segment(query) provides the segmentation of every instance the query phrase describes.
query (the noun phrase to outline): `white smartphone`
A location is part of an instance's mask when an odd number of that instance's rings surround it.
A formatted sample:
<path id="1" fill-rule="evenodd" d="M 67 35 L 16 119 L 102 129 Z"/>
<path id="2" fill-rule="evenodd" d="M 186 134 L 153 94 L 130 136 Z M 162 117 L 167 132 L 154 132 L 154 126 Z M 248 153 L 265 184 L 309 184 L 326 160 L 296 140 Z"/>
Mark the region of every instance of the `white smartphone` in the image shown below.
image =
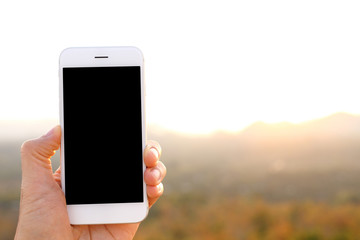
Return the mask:
<path id="1" fill-rule="evenodd" d="M 60 79 L 60 120 L 62 132 L 61 147 L 61 174 L 62 188 L 65 194 L 70 224 L 96 224 L 129 223 L 142 221 L 148 213 L 148 204 L 144 177 L 145 165 L 143 159 L 146 138 L 145 117 L 145 89 L 143 75 L 143 56 L 140 50 L 134 47 L 99 47 L 94 48 L 68 48 L 61 53 L 59 73 Z"/>

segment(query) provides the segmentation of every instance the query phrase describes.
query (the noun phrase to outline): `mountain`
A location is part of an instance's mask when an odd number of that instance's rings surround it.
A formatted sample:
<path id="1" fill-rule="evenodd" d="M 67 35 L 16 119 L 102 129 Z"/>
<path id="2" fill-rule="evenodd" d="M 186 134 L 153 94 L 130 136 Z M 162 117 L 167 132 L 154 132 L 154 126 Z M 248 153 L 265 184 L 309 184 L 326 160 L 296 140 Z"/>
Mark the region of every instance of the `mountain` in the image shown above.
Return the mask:
<path id="1" fill-rule="evenodd" d="M 185 135 L 174 132 L 161 130 L 161 132 L 155 131 L 149 126 L 148 138 L 158 140 L 163 147 L 166 155 L 167 149 L 171 156 L 169 160 L 174 159 L 183 159 L 180 161 L 186 161 L 196 155 L 197 157 L 197 162 L 202 161 L 210 162 L 220 158 L 224 161 L 230 160 L 243 161 L 241 156 L 247 156 L 254 155 L 254 161 L 260 162 L 265 158 L 286 158 L 289 162 L 293 157 L 300 158 L 314 150 L 319 158 L 319 153 L 330 155 L 335 151 L 345 150 L 343 154 L 347 155 L 346 148 L 351 152 L 355 152 L 360 140 L 360 116 L 356 116 L 344 113 L 338 113 L 328 117 L 298 124 L 286 123 L 267 124 L 262 122 L 255 123 L 241 131 L 236 133 L 230 132 L 218 132 L 208 135 Z M 303 157 L 301 161 L 306 161 Z"/>
<path id="2" fill-rule="evenodd" d="M 159 141 L 163 149 L 162 159 L 168 168 L 169 177 L 167 183 L 168 191 L 177 191 L 184 192 L 196 190 L 204 193 L 208 192 L 228 195 L 235 194 L 248 195 L 258 194 L 270 200 L 306 199 L 333 200 L 344 195 L 360 200 L 360 190 L 358 186 L 360 179 L 360 116 L 355 116 L 343 113 L 339 113 L 324 118 L 297 124 L 285 123 L 269 124 L 258 122 L 237 133 L 223 132 L 218 132 L 208 135 L 184 135 L 171 132 L 152 132 L 150 126 L 149 138 Z"/>
<path id="3" fill-rule="evenodd" d="M 309 121 L 298 124 L 294 124 L 286 122 L 279 123 L 273 124 L 268 124 L 261 122 L 257 122 L 243 130 L 240 134 L 246 135 L 249 137 L 270 137 L 293 136 L 305 136 L 307 135 L 323 137 L 340 137 L 344 136 L 351 137 L 360 137 L 360 116 L 343 113 L 337 113 L 327 117 L 319 119 Z"/>

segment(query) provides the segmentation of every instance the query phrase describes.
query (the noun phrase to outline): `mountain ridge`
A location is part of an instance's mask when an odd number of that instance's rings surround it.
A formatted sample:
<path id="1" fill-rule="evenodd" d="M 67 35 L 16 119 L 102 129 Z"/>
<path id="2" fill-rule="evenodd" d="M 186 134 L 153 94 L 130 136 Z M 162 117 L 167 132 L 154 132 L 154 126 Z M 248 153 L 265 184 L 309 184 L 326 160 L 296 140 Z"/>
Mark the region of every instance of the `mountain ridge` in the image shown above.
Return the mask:
<path id="1" fill-rule="evenodd" d="M 254 136 L 262 135 L 260 136 L 263 137 L 269 135 L 273 136 L 286 135 L 303 135 L 316 134 L 322 135 L 327 137 L 332 136 L 360 136 L 360 115 L 354 115 L 346 113 L 340 112 L 321 118 L 302 122 L 297 124 L 288 122 L 272 123 L 256 122 L 246 128 L 242 131 L 237 133 L 241 135 Z"/>
<path id="2" fill-rule="evenodd" d="M 241 130 L 236 132 L 221 130 L 217 130 L 211 133 L 205 134 L 191 134 L 179 132 L 178 131 L 164 128 L 158 125 L 152 124 L 148 125 L 148 135 L 151 137 L 170 135 L 174 135 L 180 137 L 191 137 L 204 138 L 213 136 L 230 135 L 234 135 L 252 137 L 265 137 L 284 136 L 293 134 L 298 135 L 303 135 L 316 133 L 323 134 L 327 136 L 331 135 L 346 136 L 360 136 L 360 115 L 356 115 L 340 112 L 325 117 L 298 123 L 283 122 L 273 123 L 267 123 L 259 121 L 253 123 Z M 36 137 L 45 133 L 52 127 L 59 123 L 57 119 L 46 119 L 44 120 L 16 121 L 18 120 L 10 121 L 0 120 L 0 140 L 24 140 Z"/>

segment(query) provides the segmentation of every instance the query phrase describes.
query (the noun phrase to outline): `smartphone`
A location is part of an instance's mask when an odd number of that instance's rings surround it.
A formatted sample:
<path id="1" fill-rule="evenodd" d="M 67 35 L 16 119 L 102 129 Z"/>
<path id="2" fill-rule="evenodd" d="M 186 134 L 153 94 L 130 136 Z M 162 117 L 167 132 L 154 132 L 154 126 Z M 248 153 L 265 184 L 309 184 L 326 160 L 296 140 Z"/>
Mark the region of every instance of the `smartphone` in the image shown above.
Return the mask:
<path id="1" fill-rule="evenodd" d="M 87 48 L 68 48 L 61 53 L 59 70 L 60 84 L 60 123 L 62 132 L 61 147 L 61 173 L 62 189 L 65 195 L 70 224 L 96 224 L 129 223 L 142 221 L 148 213 L 148 204 L 144 177 L 145 165 L 143 159 L 146 138 L 145 117 L 145 89 L 143 75 L 143 56 L 140 50 L 134 47 L 91 47 Z"/>

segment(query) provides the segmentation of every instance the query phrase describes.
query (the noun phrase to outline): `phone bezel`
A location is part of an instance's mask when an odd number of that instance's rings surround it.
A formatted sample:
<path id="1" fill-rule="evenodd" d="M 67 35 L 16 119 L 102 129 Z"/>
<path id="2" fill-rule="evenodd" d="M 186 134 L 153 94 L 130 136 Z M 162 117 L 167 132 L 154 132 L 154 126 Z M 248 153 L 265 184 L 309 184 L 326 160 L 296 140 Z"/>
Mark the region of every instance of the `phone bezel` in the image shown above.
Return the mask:
<path id="1" fill-rule="evenodd" d="M 144 152 L 146 141 L 145 104 L 145 86 L 143 72 L 143 56 L 141 51 L 135 47 L 84 47 L 80 48 L 68 48 L 62 51 L 59 62 L 59 93 L 60 119 L 61 131 L 64 132 L 63 105 L 63 67 L 98 67 L 121 66 L 140 66 L 141 72 L 141 104 L 142 126 L 142 148 Z M 83 204 L 75 205 L 67 205 L 67 207 L 70 223 L 75 225 L 80 224 L 100 224 L 123 223 L 132 223 L 141 221 L 147 216 L 148 210 L 148 203 L 146 189 L 146 185 L 143 178 L 143 196 L 144 202 L 138 203 Z M 65 195 L 65 167 L 66 161 L 64 157 L 65 148 L 64 143 L 64 134 L 62 134 L 61 141 L 61 175 L 62 189 Z M 146 167 L 143 161 L 143 174 Z"/>

